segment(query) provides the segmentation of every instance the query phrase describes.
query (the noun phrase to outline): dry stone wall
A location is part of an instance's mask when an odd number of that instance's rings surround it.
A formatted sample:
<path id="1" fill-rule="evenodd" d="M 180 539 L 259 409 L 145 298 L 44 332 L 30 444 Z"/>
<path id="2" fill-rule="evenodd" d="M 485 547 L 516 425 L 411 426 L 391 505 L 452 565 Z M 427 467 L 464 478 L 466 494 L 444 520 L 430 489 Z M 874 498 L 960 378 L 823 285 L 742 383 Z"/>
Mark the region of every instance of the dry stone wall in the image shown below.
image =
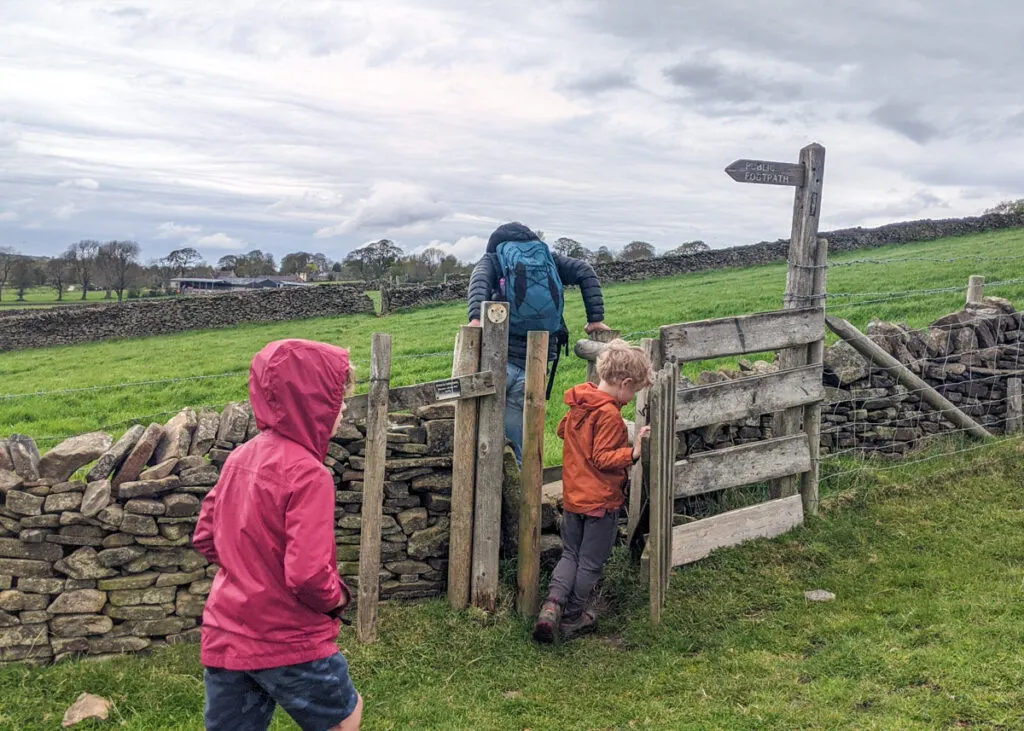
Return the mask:
<path id="1" fill-rule="evenodd" d="M 217 481 L 220 468 L 234 449 L 258 434 L 249 404 L 236 402 L 222 411 L 186 409 L 165 424 L 137 425 L 116 440 L 103 431 L 76 437 L 41 455 L 32 439 L 18 434 L 0 442 L 0 662 L 59 659 L 80 654 L 103 656 L 198 640 L 203 607 L 217 569 L 189 546 L 203 499 Z M 407 599 L 440 595 L 446 587 L 454 410 L 449 404 L 391 416 L 383 509 L 381 597 Z M 365 446 L 364 426 L 344 422 L 332 440 L 326 463 L 336 482 L 336 535 L 339 571 L 350 585 L 357 586 Z"/>
<path id="2" fill-rule="evenodd" d="M 0 335 L 0 352 L 113 339 L 153 336 L 192 330 L 228 327 L 242 323 L 284 321 L 325 316 L 375 312 L 373 301 L 361 289 L 340 285 L 325 285 L 227 293 L 105 305 L 86 305 L 52 308 L 4 317 Z"/>

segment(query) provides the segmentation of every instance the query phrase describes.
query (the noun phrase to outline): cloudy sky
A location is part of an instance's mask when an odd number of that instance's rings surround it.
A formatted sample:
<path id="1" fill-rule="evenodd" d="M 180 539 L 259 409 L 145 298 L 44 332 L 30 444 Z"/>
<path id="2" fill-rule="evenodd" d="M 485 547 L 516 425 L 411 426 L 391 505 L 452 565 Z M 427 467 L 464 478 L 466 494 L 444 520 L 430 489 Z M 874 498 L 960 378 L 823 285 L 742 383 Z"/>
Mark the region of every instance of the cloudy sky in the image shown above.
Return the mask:
<path id="1" fill-rule="evenodd" d="M 477 0 L 274 1 L 240 0 L 0 0 L 0 244 L 49 255 L 82 238 L 138 240 L 149 259 L 188 244 L 211 260 L 257 247 L 280 256 L 293 250 L 320 251 L 335 259 L 367 241 L 389 237 L 411 252 L 438 241 L 466 260 L 476 259 L 490 230 L 505 220 L 520 220 L 554 237 L 567 234 L 594 248 L 643 238 L 663 250 L 698 237 L 717 247 L 789 236 L 792 190 L 734 183 L 722 171 L 731 160 L 746 157 L 795 161 L 799 147 L 816 140 L 827 147 L 822 227 L 869 226 L 902 219 L 976 214 L 1000 199 L 1024 195 L 1019 160 L 1023 157 L 1024 5 L 1012 0 L 882 0 L 670 2 L 666 0 L 587 0 L 535 3 Z"/>

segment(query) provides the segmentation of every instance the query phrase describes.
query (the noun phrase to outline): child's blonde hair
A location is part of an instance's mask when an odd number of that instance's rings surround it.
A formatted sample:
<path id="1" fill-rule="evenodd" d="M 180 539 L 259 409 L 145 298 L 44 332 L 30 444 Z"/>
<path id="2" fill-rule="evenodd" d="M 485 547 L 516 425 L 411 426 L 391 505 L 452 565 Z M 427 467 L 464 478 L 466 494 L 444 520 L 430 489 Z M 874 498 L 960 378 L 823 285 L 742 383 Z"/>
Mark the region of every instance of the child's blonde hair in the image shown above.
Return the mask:
<path id="1" fill-rule="evenodd" d="M 627 379 L 632 379 L 634 390 L 639 391 L 652 385 L 654 380 L 654 374 L 651 362 L 647 355 L 639 348 L 630 345 L 622 339 L 615 339 L 608 344 L 598 357 L 596 365 L 597 373 L 600 379 L 609 383 L 618 384 Z"/>

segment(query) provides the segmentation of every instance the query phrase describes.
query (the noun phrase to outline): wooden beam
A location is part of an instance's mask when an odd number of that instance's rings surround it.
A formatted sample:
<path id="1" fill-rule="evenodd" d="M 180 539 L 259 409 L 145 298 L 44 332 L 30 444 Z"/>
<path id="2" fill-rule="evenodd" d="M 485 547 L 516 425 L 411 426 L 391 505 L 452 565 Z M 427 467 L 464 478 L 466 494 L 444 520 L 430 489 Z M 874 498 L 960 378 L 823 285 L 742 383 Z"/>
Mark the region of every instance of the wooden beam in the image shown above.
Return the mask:
<path id="1" fill-rule="evenodd" d="M 808 437 L 810 458 L 810 469 L 802 474 L 800 482 L 800 491 L 803 501 L 804 516 L 814 516 L 818 515 L 819 493 L 821 412 L 822 405 L 820 401 L 804 406 L 804 431 Z M 823 299 L 826 292 L 826 282 L 828 255 L 828 240 L 819 238 L 815 259 L 815 265 L 812 294 Z M 809 365 L 822 365 L 825 345 L 825 326 L 823 318 L 819 333 L 820 337 L 808 345 L 807 361 Z"/>
<path id="2" fill-rule="evenodd" d="M 820 307 L 777 311 L 664 326 L 660 328 L 661 338 L 667 358 L 674 358 L 680 363 L 804 346 L 822 337 L 824 330 L 824 312 Z"/>
<path id="3" fill-rule="evenodd" d="M 501 530 L 503 455 L 505 445 L 504 416 L 506 396 L 509 319 L 509 304 L 502 302 L 485 302 L 482 306 L 482 325 L 481 368 L 493 372 L 494 393 L 480 398 L 479 412 L 472 570 L 472 603 L 476 607 L 492 613 L 497 607 Z"/>
<path id="4" fill-rule="evenodd" d="M 456 405 L 451 498 L 448 579 L 448 596 L 451 606 L 457 610 L 465 609 L 469 605 L 470 588 L 477 439 L 478 409 L 478 399 L 458 400 Z M 457 335 L 452 375 L 456 377 L 474 373 L 479 369 L 481 341 L 481 328 L 466 325 L 461 327 Z"/>
<path id="5" fill-rule="evenodd" d="M 985 439 L 991 436 L 989 432 L 950 402 L 937 391 L 913 373 L 905 366 L 862 333 L 848 321 L 834 316 L 827 316 L 826 321 L 829 328 L 843 339 L 878 368 L 888 373 L 913 393 L 919 394 L 922 400 L 938 411 L 958 428 L 979 439 Z"/>
<path id="6" fill-rule="evenodd" d="M 675 496 L 679 498 L 703 494 L 764 481 L 808 471 L 812 465 L 807 434 L 799 434 L 727 448 L 698 453 L 685 460 L 677 461 L 675 468 Z"/>
<path id="7" fill-rule="evenodd" d="M 391 364 L 391 334 L 374 333 L 372 337 L 370 405 L 367 416 L 366 461 L 363 482 L 361 514 L 361 529 L 357 615 L 357 632 L 359 641 L 363 643 L 376 642 L 377 630 L 381 552 L 381 530 L 388 427 L 388 399 Z"/>
<path id="8" fill-rule="evenodd" d="M 485 370 L 448 379 L 390 389 L 388 403 L 389 412 L 408 411 L 437 403 L 452 402 L 464 399 L 473 399 L 495 393 L 495 379 L 491 371 Z M 367 417 L 368 394 L 361 394 L 347 400 L 346 421 L 357 421 Z"/>
<path id="9" fill-rule="evenodd" d="M 589 341 L 600 345 L 602 350 L 610 342 L 620 337 L 620 331 L 614 330 L 600 330 L 591 334 Z M 596 366 L 596 355 L 593 360 L 588 360 L 587 367 L 587 381 L 596 385 L 600 382 L 597 375 Z"/>
<path id="10" fill-rule="evenodd" d="M 521 616 L 536 616 L 539 609 L 541 514 L 543 482 L 544 440 L 546 405 L 546 382 L 549 333 L 545 331 L 528 332 L 525 382 L 523 448 L 521 477 L 522 483 L 522 495 L 520 507 L 517 576 L 517 610 Z"/>
<path id="11" fill-rule="evenodd" d="M 713 424 L 723 423 L 803 405 L 822 400 L 825 394 L 821 378 L 821 366 L 805 366 L 800 368 L 738 379 L 717 384 L 679 389 L 677 402 L 676 427 L 678 431 L 689 430 Z"/>
<path id="12" fill-rule="evenodd" d="M 703 559 L 717 549 L 736 545 L 758 538 L 771 538 L 782 534 L 802 524 L 803 514 L 801 496 L 795 495 L 724 513 L 674 528 L 672 542 L 673 547 L 672 562 L 674 566 L 685 565 Z"/>
<path id="13" fill-rule="evenodd" d="M 633 466 L 630 476 L 630 487 L 627 517 L 626 546 L 631 545 L 636 530 L 639 524 L 644 504 L 644 477 L 645 463 L 641 459 Z M 651 423 L 649 406 L 650 400 L 650 387 L 637 394 L 635 409 L 634 434 L 638 433 L 644 427 Z M 660 340 L 645 338 L 641 340 L 641 347 L 650 360 L 655 371 L 661 370 L 662 362 L 662 352 Z"/>

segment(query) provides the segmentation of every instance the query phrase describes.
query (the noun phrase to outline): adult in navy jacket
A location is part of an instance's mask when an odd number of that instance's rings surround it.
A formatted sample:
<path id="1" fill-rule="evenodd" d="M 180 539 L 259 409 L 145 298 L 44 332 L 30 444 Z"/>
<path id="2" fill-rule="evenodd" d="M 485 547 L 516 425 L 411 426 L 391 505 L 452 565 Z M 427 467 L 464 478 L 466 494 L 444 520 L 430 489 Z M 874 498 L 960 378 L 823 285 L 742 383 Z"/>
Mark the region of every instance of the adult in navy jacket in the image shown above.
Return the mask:
<path id="1" fill-rule="evenodd" d="M 468 292 L 470 325 L 480 326 L 481 306 L 484 301 L 497 301 L 503 299 L 500 290 L 500 268 L 497 261 L 497 247 L 504 242 L 535 242 L 539 240 L 538 235 L 521 223 L 509 223 L 498 227 L 490 236 L 485 253 L 474 269 L 470 281 Z M 526 338 L 510 336 L 508 347 L 508 359 L 505 418 L 505 432 L 520 462 L 522 453 L 526 347 Z M 600 282 L 592 266 L 584 261 L 556 254 L 554 258 L 563 284 L 580 286 L 588 321 L 586 333 L 610 329 L 604 322 L 604 304 Z M 549 364 L 557 357 L 560 345 L 558 337 L 550 340 L 548 359 Z"/>

